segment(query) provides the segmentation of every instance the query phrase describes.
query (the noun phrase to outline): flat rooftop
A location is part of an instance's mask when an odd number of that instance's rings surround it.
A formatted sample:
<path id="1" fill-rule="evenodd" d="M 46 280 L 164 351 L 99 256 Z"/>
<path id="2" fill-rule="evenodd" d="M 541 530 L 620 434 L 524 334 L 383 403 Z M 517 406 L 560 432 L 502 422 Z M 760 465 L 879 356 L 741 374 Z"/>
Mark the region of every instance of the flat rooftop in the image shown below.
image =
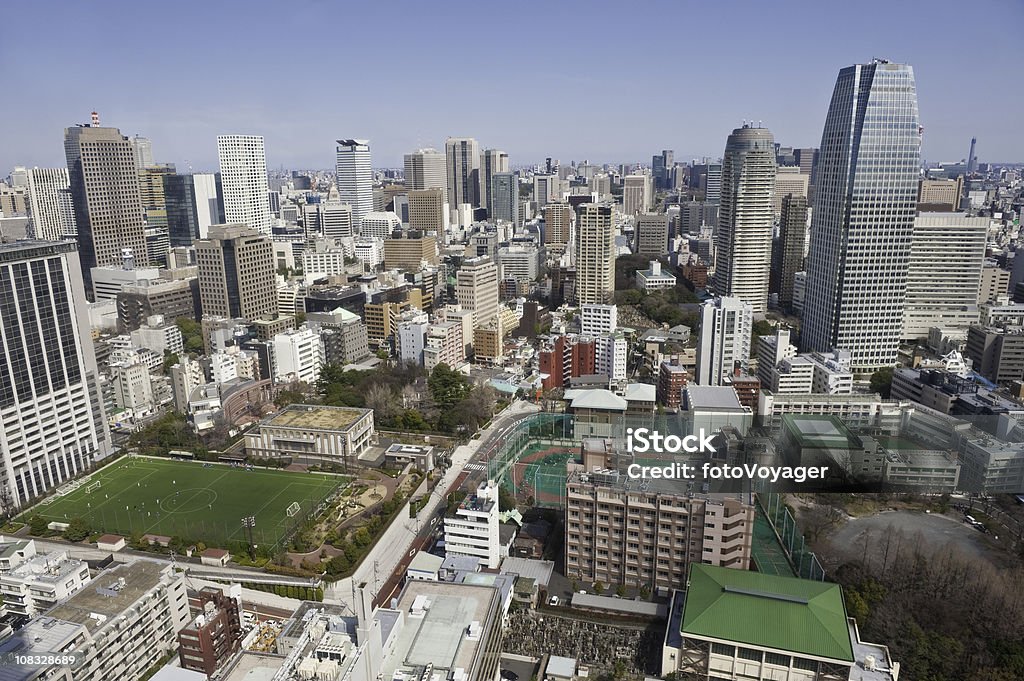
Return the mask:
<path id="1" fill-rule="evenodd" d="M 80 625 L 57 620 L 51 617 L 43 616 L 31 621 L 20 631 L 0 644 L 0 654 L 17 653 L 24 655 L 53 653 L 58 652 L 70 652 L 74 650 L 70 645 L 82 630 Z M 26 681 L 37 678 L 48 666 L 43 665 L 30 665 L 0 664 L 0 681 Z"/>
<path id="2" fill-rule="evenodd" d="M 91 616 L 93 613 L 106 616 L 108 621 L 119 615 L 159 584 L 167 567 L 158 563 L 142 560 L 131 564 L 119 566 L 102 572 L 87 585 L 63 603 L 50 610 L 46 615 L 56 619 L 84 625 L 93 633 L 104 625 Z M 119 579 L 125 580 L 123 585 L 119 584 Z"/>
<path id="3" fill-rule="evenodd" d="M 405 612 L 404 626 L 398 631 L 394 654 L 385 659 L 382 670 L 383 678 L 393 678 L 396 671 L 403 670 L 409 671 L 432 664 L 435 671 L 461 669 L 472 675 L 474 663 L 483 655 L 483 647 L 491 628 L 501 624 L 491 619 L 496 617 L 499 606 L 499 590 L 488 586 L 420 581 L 411 581 L 406 587 L 399 598 L 397 609 Z M 474 639 L 469 638 L 467 631 L 472 623 L 479 623 L 480 635 Z M 412 616 L 415 606 L 425 606 L 422 616 Z"/>
<path id="4" fill-rule="evenodd" d="M 373 413 L 371 409 L 296 404 L 290 406 L 278 414 L 267 419 L 264 424 L 269 426 L 293 428 L 326 430 L 346 430 L 367 414 Z"/>
<path id="5" fill-rule="evenodd" d="M 795 437 L 801 447 L 834 448 L 848 449 L 861 446 L 859 440 L 839 417 L 827 415 L 793 415 L 787 414 L 782 417 L 782 426 Z"/>
<path id="6" fill-rule="evenodd" d="M 687 385 L 683 392 L 689 409 L 741 412 L 748 411 L 739 401 L 735 389 L 731 386 L 713 386 Z"/>

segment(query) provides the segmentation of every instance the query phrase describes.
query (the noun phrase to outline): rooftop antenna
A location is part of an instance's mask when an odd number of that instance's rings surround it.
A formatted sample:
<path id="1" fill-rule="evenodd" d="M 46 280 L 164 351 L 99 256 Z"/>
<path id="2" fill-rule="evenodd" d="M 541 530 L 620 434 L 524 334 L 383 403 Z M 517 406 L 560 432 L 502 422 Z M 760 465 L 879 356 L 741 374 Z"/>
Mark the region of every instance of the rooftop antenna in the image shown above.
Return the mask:
<path id="1" fill-rule="evenodd" d="M 94 127 L 99 127 L 100 123 L 100 120 L 98 112 L 92 110 L 91 115 L 91 125 Z"/>

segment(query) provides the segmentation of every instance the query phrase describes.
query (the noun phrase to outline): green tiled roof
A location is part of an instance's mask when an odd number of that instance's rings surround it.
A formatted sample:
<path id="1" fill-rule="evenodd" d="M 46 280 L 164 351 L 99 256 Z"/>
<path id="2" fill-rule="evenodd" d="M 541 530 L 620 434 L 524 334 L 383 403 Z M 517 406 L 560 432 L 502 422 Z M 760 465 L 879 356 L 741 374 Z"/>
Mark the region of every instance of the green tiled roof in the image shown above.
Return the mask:
<path id="1" fill-rule="evenodd" d="M 853 662 L 853 655 L 848 624 L 840 587 L 835 584 L 777 576 L 695 563 L 691 569 L 681 627 L 682 636 L 695 635 L 750 645 Z"/>

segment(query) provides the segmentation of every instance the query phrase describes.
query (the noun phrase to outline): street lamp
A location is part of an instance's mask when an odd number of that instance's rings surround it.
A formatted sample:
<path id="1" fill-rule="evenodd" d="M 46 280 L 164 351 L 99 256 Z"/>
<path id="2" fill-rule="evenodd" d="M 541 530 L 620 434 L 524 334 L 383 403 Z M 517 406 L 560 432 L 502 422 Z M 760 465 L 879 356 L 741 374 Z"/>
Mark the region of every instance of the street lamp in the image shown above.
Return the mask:
<path id="1" fill-rule="evenodd" d="M 256 547 L 253 536 L 253 529 L 255 526 L 255 516 L 246 516 L 241 519 L 241 525 L 247 529 L 249 540 L 250 559 L 255 560 L 255 551 Z"/>

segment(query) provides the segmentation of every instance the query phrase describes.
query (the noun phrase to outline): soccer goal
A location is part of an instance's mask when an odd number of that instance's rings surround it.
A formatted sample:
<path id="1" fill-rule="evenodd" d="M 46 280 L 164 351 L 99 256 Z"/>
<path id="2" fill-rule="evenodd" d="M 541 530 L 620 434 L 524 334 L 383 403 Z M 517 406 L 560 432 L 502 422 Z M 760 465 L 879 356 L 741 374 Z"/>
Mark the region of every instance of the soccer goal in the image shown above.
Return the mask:
<path id="1" fill-rule="evenodd" d="M 101 481 L 96 481 L 91 483 L 85 487 L 84 492 L 88 494 L 101 487 Z"/>
<path id="2" fill-rule="evenodd" d="M 293 517 L 298 514 L 301 508 L 299 502 L 292 502 L 288 507 L 286 511 L 288 518 Z"/>

